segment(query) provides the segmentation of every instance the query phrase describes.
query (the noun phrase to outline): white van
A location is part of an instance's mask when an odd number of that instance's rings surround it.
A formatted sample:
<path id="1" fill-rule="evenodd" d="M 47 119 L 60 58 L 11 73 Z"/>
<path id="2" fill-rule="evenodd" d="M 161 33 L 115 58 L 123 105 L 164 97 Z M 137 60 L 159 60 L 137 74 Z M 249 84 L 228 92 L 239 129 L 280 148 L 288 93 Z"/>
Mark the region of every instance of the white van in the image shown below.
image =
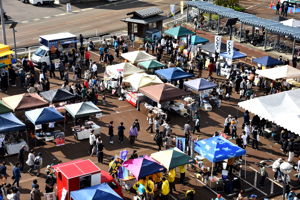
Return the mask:
<path id="1" fill-rule="evenodd" d="M 50 5 L 54 4 L 54 0 L 30 0 L 30 3 L 37 6 L 41 6 L 43 4 L 50 4 Z"/>

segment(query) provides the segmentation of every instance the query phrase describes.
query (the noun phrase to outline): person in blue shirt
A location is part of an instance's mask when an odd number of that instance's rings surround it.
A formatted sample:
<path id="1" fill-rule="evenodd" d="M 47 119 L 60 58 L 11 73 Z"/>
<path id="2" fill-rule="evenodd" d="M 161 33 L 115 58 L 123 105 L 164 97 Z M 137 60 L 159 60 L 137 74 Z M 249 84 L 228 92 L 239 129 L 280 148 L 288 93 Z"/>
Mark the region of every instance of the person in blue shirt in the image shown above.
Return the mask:
<path id="1" fill-rule="evenodd" d="M 99 62 L 104 62 L 104 48 L 102 45 L 99 49 L 99 51 L 100 57 Z"/>
<path id="2" fill-rule="evenodd" d="M 288 195 L 288 200 L 294 200 L 294 196 L 295 198 L 297 196 L 295 192 L 295 190 L 293 187 Z"/>
<path id="3" fill-rule="evenodd" d="M 13 169 L 13 171 L 14 181 L 12 185 L 13 187 L 16 182 L 17 184 L 18 189 L 20 186 L 19 187 L 19 182 L 21 177 L 20 164 L 20 162 L 16 162 L 16 163 Z"/>
<path id="4" fill-rule="evenodd" d="M 250 111 L 246 110 L 243 117 L 244 122 L 243 123 L 242 128 L 243 130 L 245 126 L 248 122 L 249 123 L 250 118 L 249 113 L 249 112 Z"/>
<path id="5" fill-rule="evenodd" d="M 3 175 L 1 176 L 7 177 L 6 171 L 7 167 L 6 169 L 6 163 L 7 162 L 3 161 L 2 166 L 0 168 L 0 175 Z"/>
<path id="6" fill-rule="evenodd" d="M 34 179 L 32 185 L 32 190 L 34 188 L 37 183 L 37 181 L 38 180 Z M 31 193 L 31 200 L 33 200 L 32 195 Z M 1 199 L 0 198 L 0 200 L 1 200 Z"/>
<path id="7" fill-rule="evenodd" d="M 119 143 L 123 143 L 123 139 L 125 127 L 124 128 L 123 123 L 122 121 L 118 127 L 119 142 Z"/>

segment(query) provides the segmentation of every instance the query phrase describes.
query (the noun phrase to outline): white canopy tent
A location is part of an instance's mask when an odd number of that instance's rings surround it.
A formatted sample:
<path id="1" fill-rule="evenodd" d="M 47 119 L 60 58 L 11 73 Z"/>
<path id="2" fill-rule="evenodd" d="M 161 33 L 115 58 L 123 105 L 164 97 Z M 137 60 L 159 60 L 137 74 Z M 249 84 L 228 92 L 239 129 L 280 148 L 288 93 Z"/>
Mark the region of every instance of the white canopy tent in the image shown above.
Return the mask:
<path id="1" fill-rule="evenodd" d="M 145 70 L 143 70 L 135 66 L 130 63 L 126 62 L 128 63 L 122 63 L 114 65 L 107 66 L 106 68 L 106 72 L 110 77 L 115 78 L 119 78 L 120 76 L 125 77 L 131 75 L 135 73 L 145 73 Z"/>
<path id="2" fill-rule="evenodd" d="M 294 27 L 300 27 L 300 21 L 292 18 L 292 19 L 285 20 L 280 22 L 281 23 L 284 25 Z"/>
<path id="3" fill-rule="evenodd" d="M 283 66 L 269 69 L 260 70 L 256 70 L 256 72 L 255 73 L 267 78 L 268 78 L 273 80 L 283 78 L 296 78 L 300 77 L 300 70 L 299 70 L 288 65 Z"/>
<path id="4" fill-rule="evenodd" d="M 149 75 L 145 73 L 136 73 L 134 74 L 124 78 L 123 81 L 124 82 L 129 82 L 133 89 L 137 91 L 139 88 L 147 86 L 159 84 L 164 83 L 155 75 Z"/>
<path id="5" fill-rule="evenodd" d="M 132 63 L 137 63 L 150 60 L 154 60 L 157 58 L 149 54 L 144 51 L 133 51 L 135 52 L 123 53 L 121 54 L 121 58 L 122 57 Z"/>
<path id="6" fill-rule="evenodd" d="M 300 121 L 300 89 L 296 89 L 275 94 L 256 98 L 242 102 L 239 102 L 238 105 L 244 109 L 261 117 L 269 121 L 273 122 L 282 127 L 296 134 L 300 135 L 300 131 L 299 127 Z"/>

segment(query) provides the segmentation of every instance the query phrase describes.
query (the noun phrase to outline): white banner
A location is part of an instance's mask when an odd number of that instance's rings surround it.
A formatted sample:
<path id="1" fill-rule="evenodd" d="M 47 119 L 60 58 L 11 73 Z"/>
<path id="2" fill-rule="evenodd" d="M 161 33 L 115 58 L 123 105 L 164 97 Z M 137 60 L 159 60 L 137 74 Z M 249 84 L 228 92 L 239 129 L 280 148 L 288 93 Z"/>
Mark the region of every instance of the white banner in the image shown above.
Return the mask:
<path id="1" fill-rule="evenodd" d="M 180 4 L 181 14 L 185 13 L 184 12 L 184 1 L 181 1 Z"/>
<path id="2" fill-rule="evenodd" d="M 227 54 L 232 58 L 233 57 L 233 53 L 234 41 L 232 40 L 227 40 Z"/>
<path id="3" fill-rule="evenodd" d="M 175 4 L 171 4 L 170 7 L 171 12 L 174 17 L 175 14 Z"/>
<path id="4" fill-rule="evenodd" d="M 215 51 L 216 53 L 220 53 L 222 38 L 222 36 L 215 36 Z"/>

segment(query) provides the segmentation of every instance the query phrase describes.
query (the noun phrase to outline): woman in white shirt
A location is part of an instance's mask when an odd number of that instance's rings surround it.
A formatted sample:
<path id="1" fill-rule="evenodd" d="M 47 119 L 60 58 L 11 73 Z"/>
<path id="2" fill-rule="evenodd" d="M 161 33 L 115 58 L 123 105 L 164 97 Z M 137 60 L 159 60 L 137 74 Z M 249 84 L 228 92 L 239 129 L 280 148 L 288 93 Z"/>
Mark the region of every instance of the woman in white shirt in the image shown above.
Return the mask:
<path id="1" fill-rule="evenodd" d="M 193 74 L 194 73 L 195 63 L 194 65 L 194 60 L 191 60 L 189 63 L 189 73 Z"/>
<path id="2" fill-rule="evenodd" d="M 247 136 L 245 131 L 243 131 L 242 134 L 243 134 L 242 137 L 244 149 L 246 148 L 247 144 Z"/>
<path id="3" fill-rule="evenodd" d="M 33 170 L 34 166 L 35 154 L 34 156 L 35 151 L 32 149 L 28 155 L 28 160 L 27 158 L 26 164 L 31 168 L 28 170 L 28 174 L 29 173 Z"/>

